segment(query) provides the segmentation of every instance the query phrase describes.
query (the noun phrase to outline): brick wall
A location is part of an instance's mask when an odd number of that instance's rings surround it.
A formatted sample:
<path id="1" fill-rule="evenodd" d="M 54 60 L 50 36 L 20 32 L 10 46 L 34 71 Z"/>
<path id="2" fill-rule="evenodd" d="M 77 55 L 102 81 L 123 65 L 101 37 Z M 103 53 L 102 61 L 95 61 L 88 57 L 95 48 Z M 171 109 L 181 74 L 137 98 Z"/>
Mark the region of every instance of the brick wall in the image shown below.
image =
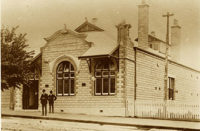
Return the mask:
<path id="1" fill-rule="evenodd" d="M 7 109 L 9 109 L 10 103 L 10 90 L 3 90 L 5 91 L 1 91 L 1 106 L 2 110 Z"/>
<path id="2" fill-rule="evenodd" d="M 134 55 L 133 44 L 129 36 L 129 30 L 131 27 L 131 25 L 130 24 L 126 24 L 126 22 L 123 22 L 118 25 L 117 26 L 118 34 L 119 52 L 119 73 L 120 85 L 119 85 L 123 90 L 124 94 L 125 112 L 125 116 L 134 116 L 134 83 L 135 79 L 134 74 L 135 70 Z"/>
<path id="3" fill-rule="evenodd" d="M 7 89 L 1 92 L 1 106 L 2 110 L 6 110 L 11 108 L 15 110 L 22 110 L 22 87 L 18 88 L 15 88 L 15 89 L 11 91 L 11 87 L 10 89 Z M 12 107 L 10 103 L 14 103 L 13 104 Z M 12 102 L 11 101 L 12 98 Z"/>
<path id="4" fill-rule="evenodd" d="M 20 88 L 15 88 L 15 105 L 14 109 L 17 110 L 22 110 L 22 100 L 23 92 L 23 88 L 21 85 Z"/>
<path id="5" fill-rule="evenodd" d="M 125 65 L 124 69 L 125 85 L 125 92 L 126 108 L 126 116 L 134 116 L 134 100 L 135 92 L 134 94 L 135 80 L 135 65 L 134 61 L 135 61 L 134 55 L 133 44 L 128 38 L 125 48 L 124 61 Z"/>
<path id="6" fill-rule="evenodd" d="M 175 90 L 178 92 L 175 95 L 175 100 L 178 101 L 185 102 L 198 103 L 199 105 L 200 99 L 200 73 L 189 69 L 173 63 L 172 62 L 169 66 L 169 75 L 170 75 L 175 78 Z"/>
<path id="7" fill-rule="evenodd" d="M 144 3 L 140 4 L 142 5 L 138 5 L 138 46 L 142 48 L 146 48 L 149 47 L 148 40 L 149 23 L 149 5 L 148 5 Z"/>
<path id="8" fill-rule="evenodd" d="M 136 78 L 137 83 L 136 92 L 136 99 L 139 100 L 153 100 L 151 101 L 158 100 L 164 100 L 164 67 L 165 67 L 164 63 L 164 59 L 161 58 L 150 54 L 143 51 L 137 50 L 136 68 L 137 72 Z M 186 102 L 194 102 L 198 103 L 199 101 L 200 95 L 200 73 L 198 72 L 173 62 L 170 62 L 169 67 L 169 77 L 174 77 L 175 79 L 175 101 Z"/>
<path id="9" fill-rule="evenodd" d="M 94 96 L 94 82 L 92 79 L 93 73 L 89 73 L 88 65 L 86 60 L 81 60 L 79 66 L 76 71 L 75 84 L 75 96 L 57 96 L 57 100 L 55 102 L 55 111 L 59 113 L 62 109 L 64 112 L 73 113 L 95 114 L 102 115 L 107 115 L 124 116 L 124 93 L 123 89 L 120 85 L 120 77 L 121 79 L 120 73 L 117 74 L 116 85 L 116 95 L 112 96 Z M 42 50 L 42 76 L 40 81 L 40 85 L 39 96 L 40 96 L 43 88 L 45 88 L 48 94 L 50 90 L 56 91 L 56 83 L 55 70 L 58 64 L 63 60 L 67 60 L 69 59 L 64 57 L 58 61 L 55 62 L 53 72 L 51 72 L 49 67 L 49 63 L 53 61 L 60 56 L 65 55 L 69 55 L 77 58 L 83 54 L 90 46 L 83 40 L 74 36 L 69 34 L 65 34 L 60 36 L 46 44 L 46 45 Z M 47 88 L 44 87 L 47 83 L 50 86 Z M 82 86 L 82 82 L 86 84 L 86 86 Z"/>
<path id="10" fill-rule="evenodd" d="M 171 53 L 172 59 L 176 61 L 180 61 L 180 56 L 181 46 L 182 48 L 181 43 L 181 28 L 178 24 L 178 22 L 175 18 L 174 21 L 173 27 L 172 25 L 171 27 L 171 48 L 170 46 L 171 50 Z"/>

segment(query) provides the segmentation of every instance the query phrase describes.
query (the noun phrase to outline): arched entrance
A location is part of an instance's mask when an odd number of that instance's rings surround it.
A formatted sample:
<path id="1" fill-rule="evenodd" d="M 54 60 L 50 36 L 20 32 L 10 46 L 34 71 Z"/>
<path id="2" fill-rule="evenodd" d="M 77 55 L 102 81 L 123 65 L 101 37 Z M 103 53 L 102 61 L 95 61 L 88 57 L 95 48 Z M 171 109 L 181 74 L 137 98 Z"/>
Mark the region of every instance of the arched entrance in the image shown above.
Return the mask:
<path id="1" fill-rule="evenodd" d="M 29 79 L 30 84 L 28 85 L 23 85 L 23 89 L 22 102 L 22 108 L 25 109 L 38 109 L 39 99 L 38 93 L 39 87 L 39 83 L 40 71 L 35 67 L 34 67 L 31 75 L 31 79 Z"/>

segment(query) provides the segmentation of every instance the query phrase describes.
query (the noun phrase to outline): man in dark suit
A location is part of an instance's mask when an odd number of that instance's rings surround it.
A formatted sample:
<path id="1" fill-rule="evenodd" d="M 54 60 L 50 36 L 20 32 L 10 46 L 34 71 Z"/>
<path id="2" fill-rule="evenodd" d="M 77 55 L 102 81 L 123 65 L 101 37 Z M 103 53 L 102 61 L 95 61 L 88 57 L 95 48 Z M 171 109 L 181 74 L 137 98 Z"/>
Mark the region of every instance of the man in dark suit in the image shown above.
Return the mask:
<path id="1" fill-rule="evenodd" d="M 54 113 L 54 102 L 57 98 L 53 93 L 51 90 L 50 93 L 48 97 L 49 103 L 49 113 Z"/>
<path id="2" fill-rule="evenodd" d="M 40 98 L 40 99 L 42 106 L 42 115 L 44 116 L 45 115 L 46 117 L 47 113 L 47 104 L 48 96 L 45 92 L 45 89 L 43 89 L 42 92 L 43 92 Z"/>

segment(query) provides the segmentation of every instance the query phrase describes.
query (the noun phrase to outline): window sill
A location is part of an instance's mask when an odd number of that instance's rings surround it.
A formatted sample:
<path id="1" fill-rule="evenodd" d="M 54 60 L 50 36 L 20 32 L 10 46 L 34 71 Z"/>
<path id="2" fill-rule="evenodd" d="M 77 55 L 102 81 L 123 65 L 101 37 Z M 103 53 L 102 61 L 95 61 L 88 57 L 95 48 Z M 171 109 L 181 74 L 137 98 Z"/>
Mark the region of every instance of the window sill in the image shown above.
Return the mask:
<path id="1" fill-rule="evenodd" d="M 72 94 L 68 95 L 57 95 L 57 97 L 66 97 L 75 96 L 75 94 Z"/>
<path id="2" fill-rule="evenodd" d="M 175 99 L 169 99 L 166 101 L 175 101 Z"/>
<path id="3" fill-rule="evenodd" d="M 115 96 L 117 94 L 94 94 L 94 96 Z"/>

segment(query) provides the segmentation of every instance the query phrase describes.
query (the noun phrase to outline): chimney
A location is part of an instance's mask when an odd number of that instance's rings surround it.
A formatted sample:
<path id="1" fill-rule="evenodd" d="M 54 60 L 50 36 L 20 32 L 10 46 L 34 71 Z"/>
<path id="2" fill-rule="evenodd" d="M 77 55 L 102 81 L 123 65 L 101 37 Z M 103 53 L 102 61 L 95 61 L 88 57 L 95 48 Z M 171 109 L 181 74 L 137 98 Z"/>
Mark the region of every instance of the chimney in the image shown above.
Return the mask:
<path id="1" fill-rule="evenodd" d="M 145 3 L 145 0 L 142 0 L 142 4 L 140 5 L 138 5 L 138 46 L 142 48 L 147 48 L 149 47 L 148 42 L 148 38 L 149 22 L 149 5 Z"/>
<path id="2" fill-rule="evenodd" d="M 178 61 L 180 60 L 180 56 L 181 42 L 181 26 L 178 25 L 178 20 L 174 19 L 173 27 L 172 25 L 171 28 L 171 54 L 172 60 Z"/>
<path id="3" fill-rule="evenodd" d="M 117 33 L 118 44 L 123 45 L 127 44 L 126 43 L 126 41 L 129 37 L 129 30 L 131 27 L 131 25 L 130 24 L 126 24 L 126 22 L 124 21 L 122 22 L 115 27 L 117 27 L 117 31 L 118 35 Z"/>

